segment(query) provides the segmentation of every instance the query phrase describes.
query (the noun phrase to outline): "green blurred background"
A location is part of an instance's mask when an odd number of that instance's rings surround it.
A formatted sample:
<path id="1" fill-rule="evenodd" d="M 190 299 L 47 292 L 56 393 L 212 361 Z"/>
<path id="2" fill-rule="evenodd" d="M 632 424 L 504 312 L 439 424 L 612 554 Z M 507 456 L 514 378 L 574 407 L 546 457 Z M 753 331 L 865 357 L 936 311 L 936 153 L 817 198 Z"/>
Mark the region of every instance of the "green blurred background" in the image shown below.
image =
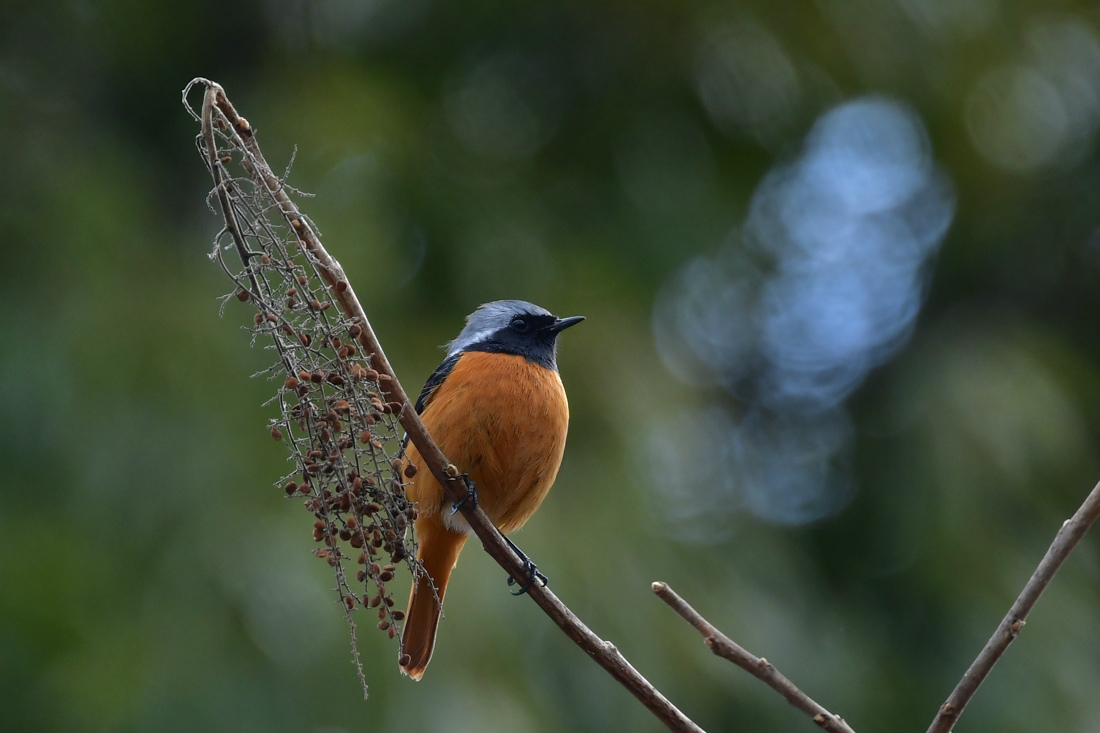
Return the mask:
<path id="1" fill-rule="evenodd" d="M 6 0 L 0 7 L 0 356 L 3 487 L 0 513 L 0 729 L 16 731 L 656 731 L 662 727 L 525 600 L 508 597 L 503 573 L 472 545 L 456 571 L 433 665 L 419 685 L 397 675 L 395 647 L 365 617 L 360 640 L 372 697 L 363 702 L 329 568 L 312 557 L 311 517 L 272 484 L 286 469 L 283 448 L 267 436 L 269 383 L 247 377 L 270 362 L 241 329 L 252 314 L 235 300 L 219 320 L 217 297 L 230 287 L 206 256 L 219 223 L 203 202 L 211 183 L 192 145 L 197 128 L 179 103 L 182 86 L 200 74 L 223 84 L 278 170 L 299 150 L 290 183 L 318 195 L 303 204 L 350 276 L 407 390 L 416 391 L 474 306 L 506 296 L 589 319 L 563 336 L 558 362 L 574 408 L 567 455 L 554 492 L 517 540 L 549 576 L 560 597 L 706 730 L 811 731 L 813 724 L 748 675 L 717 658 L 648 589 L 666 580 L 715 623 L 863 731 L 922 730 L 1019 591 L 1059 526 L 1100 476 L 1100 159 L 1100 12 L 1095 3 L 988 0 L 820 0 L 816 3 L 726 2 L 445 3 L 428 0 L 288 0 L 170 3 Z M 1100 719 L 1100 538 L 1091 535 L 1071 558 L 958 726 L 959 731 L 1097 731 Z"/>

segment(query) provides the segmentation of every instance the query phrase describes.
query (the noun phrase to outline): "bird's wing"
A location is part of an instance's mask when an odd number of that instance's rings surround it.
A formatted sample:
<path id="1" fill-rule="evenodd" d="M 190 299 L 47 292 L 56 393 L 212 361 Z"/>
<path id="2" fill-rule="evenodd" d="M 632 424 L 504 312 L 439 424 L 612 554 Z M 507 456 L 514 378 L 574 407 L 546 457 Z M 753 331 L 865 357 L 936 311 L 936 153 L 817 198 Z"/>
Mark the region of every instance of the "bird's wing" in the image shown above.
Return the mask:
<path id="1" fill-rule="evenodd" d="M 424 386 L 415 405 L 415 408 L 418 414 L 422 414 L 433 398 L 437 390 L 451 372 L 462 355 L 462 351 L 449 357 L 443 361 L 429 377 Z"/>
<path id="2" fill-rule="evenodd" d="M 445 359 L 428 378 L 415 404 L 415 409 L 418 414 L 422 414 L 433 398 L 437 390 L 454 368 L 463 352 L 459 352 Z M 408 448 L 409 437 L 407 433 L 402 442 L 402 453 Z"/>

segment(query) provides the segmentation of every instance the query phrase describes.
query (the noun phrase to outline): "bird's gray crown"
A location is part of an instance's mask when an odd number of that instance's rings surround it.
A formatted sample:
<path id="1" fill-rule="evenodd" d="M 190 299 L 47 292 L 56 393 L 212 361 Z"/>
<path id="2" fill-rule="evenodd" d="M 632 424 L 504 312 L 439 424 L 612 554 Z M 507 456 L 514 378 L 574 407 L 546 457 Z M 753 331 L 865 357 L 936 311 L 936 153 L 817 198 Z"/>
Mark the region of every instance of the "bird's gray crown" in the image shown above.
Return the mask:
<path id="1" fill-rule="evenodd" d="M 447 353 L 449 357 L 483 343 L 501 331 L 507 328 L 514 317 L 527 315 L 547 317 L 553 317 L 549 311 L 532 303 L 520 300 L 500 300 L 483 304 L 467 317 L 467 323 L 456 339 L 449 344 Z"/>

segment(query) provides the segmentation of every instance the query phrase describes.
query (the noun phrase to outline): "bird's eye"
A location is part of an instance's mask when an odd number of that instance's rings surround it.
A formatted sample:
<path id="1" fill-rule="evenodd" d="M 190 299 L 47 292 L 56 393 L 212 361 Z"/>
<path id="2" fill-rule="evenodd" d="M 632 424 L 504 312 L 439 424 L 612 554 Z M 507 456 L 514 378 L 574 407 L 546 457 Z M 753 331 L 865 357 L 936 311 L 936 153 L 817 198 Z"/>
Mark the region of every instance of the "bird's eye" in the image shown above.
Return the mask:
<path id="1" fill-rule="evenodd" d="M 517 316 L 512 319 L 509 326 L 514 330 L 520 333 L 525 333 L 528 329 L 528 323 L 522 318 Z"/>

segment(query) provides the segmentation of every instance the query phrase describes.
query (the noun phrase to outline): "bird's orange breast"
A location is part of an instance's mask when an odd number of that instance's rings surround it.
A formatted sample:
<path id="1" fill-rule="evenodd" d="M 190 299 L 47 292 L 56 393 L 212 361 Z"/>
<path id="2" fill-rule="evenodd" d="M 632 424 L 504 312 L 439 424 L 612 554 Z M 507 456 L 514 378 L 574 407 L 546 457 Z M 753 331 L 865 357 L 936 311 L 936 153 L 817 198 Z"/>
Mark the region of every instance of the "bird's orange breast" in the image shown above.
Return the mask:
<path id="1" fill-rule="evenodd" d="M 565 392 L 558 373 L 515 355 L 480 352 L 464 352 L 420 416 L 445 455 L 476 484 L 479 504 L 503 533 L 521 527 L 541 503 L 556 478 L 564 451 L 569 414 Z M 468 533 L 469 529 L 460 514 L 450 515 L 450 501 L 429 471 L 419 470 L 405 490 L 411 500 L 418 502 L 422 517 L 440 515 L 450 528 Z M 424 469 L 423 461 L 413 445 L 408 450 L 409 461 Z"/>

